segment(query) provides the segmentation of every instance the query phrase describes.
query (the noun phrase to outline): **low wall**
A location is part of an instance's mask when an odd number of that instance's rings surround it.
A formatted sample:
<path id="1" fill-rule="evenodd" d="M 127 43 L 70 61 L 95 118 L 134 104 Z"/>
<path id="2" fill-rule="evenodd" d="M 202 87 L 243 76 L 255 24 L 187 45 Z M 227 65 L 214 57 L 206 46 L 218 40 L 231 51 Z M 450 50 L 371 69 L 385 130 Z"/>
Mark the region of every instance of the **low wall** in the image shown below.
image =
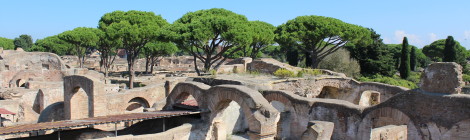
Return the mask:
<path id="1" fill-rule="evenodd" d="M 170 140 L 183 140 L 196 139 L 192 137 L 190 137 L 191 133 L 191 129 L 193 128 L 193 124 L 186 123 L 186 124 L 181 125 L 181 126 L 170 129 L 164 132 L 154 134 L 136 135 L 126 135 L 115 137 L 111 137 L 96 139 L 94 140 L 147 140 L 151 139 Z"/>

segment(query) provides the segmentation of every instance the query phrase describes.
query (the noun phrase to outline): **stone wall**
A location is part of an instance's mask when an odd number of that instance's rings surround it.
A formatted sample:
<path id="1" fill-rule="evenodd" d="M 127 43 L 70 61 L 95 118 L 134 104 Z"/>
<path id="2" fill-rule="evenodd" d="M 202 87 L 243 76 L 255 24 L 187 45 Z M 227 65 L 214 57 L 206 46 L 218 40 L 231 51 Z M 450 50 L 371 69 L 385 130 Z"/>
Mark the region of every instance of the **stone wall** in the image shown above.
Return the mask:
<path id="1" fill-rule="evenodd" d="M 269 139 L 273 139 L 276 131 L 277 122 L 279 119 L 279 112 L 267 102 L 259 92 L 250 89 L 242 86 L 228 85 L 223 85 L 211 87 L 198 82 L 182 82 L 177 85 L 167 99 L 167 103 L 164 109 L 167 110 L 172 110 L 174 105 L 183 101 L 190 95 L 193 96 L 202 112 L 201 116 L 203 121 L 206 122 L 203 132 L 207 134 L 207 138 L 217 138 L 221 136 L 225 137 L 226 133 L 221 134 L 226 131 L 225 126 L 221 120 L 223 110 L 227 108 L 232 100 L 241 106 L 244 115 L 248 120 L 249 131 L 248 132 L 250 139 L 259 139 L 264 138 Z"/>
<path id="2" fill-rule="evenodd" d="M 252 62 L 247 64 L 247 70 L 252 71 L 257 71 L 259 72 L 272 74 L 277 70 L 281 68 L 288 69 L 286 70 L 292 71 L 296 73 L 296 72 L 301 70 L 301 68 L 296 67 L 283 63 L 271 58 L 261 58 L 259 59 L 253 60 Z"/>
<path id="3" fill-rule="evenodd" d="M 394 125 L 387 125 L 389 126 L 385 126 L 378 128 L 373 129 L 371 135 L 372 133 L 371 138 L 370 140 L 407 140 L 407 126 L 405 125 L 396 126 Z"/>
<path id="4" fill-rule="evenodd" d="M 200 137 L 198 138 L 197 136 L 191 135 L 193 127 L 193 125 L 191 124 L 183 124 L 183 125 L 168 130 L 164 132 L 152 134 L 139 135 L 133 136 L 135 135 L 126 135 L 115 137 L 111 137 L 96 139 L 94 140 L 145 140 L 152 139 L 171 140 L 182 140 L 197 139 L 201 139 Z"/>
<path id="5" fill-rule="evenodd" d="M 327 76 L 325 77 L 320 77 L 312 79 L 303 79 L 284 81 L 280 81 L 273 83 L 272 89 L 277 90 L 284 90 L 291 91 L 301 96 L 312 98 L 326 98 L 344 100 L 355 104 L 359 104 L 362 94 L 366 91 L 372 91 L 380 93 L 379 100 L 377 101 L 386 101 L 391 97 L 401 92 L 408 90 L 407 88 L 380 83 L 372 82 L 360 82 L 350 78 L 339 77 L 335 76 Z"/>

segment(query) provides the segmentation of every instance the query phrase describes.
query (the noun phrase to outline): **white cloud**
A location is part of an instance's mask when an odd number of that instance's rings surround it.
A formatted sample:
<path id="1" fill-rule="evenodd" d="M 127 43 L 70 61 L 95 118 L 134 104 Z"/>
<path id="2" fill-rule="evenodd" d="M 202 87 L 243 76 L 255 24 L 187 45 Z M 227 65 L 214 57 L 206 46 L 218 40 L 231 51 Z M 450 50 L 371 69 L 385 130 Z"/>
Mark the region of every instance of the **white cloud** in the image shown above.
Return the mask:
<path id="1" fill-rule="evenodd" d="M 422 46 L 420 47 L 424 46 L 423 42 L 418 35 L 413 34 L 409 34 L 402 30 L 397 30 L 396 32 L 395 30 L 394 38 L 394 42 L 395 44 L 399 44 L 403 42 L 403 38 L 406 37 L 408 38 L 409 45 L 410 44 L 418 46 Z"/>
<path id="2" fill-rule="evenodd" d="M 434 33 L 430 33 L 429 36 L 429 42 L 433 42 L 437 40 L 438 40 L 438 38 L 436 34 Z"/>
<path id="3" fill-rule="evenodd" d="M 470 39 L 470 30 L 466 31 L 464 31 L 464 38 L 465 40 Z"/>

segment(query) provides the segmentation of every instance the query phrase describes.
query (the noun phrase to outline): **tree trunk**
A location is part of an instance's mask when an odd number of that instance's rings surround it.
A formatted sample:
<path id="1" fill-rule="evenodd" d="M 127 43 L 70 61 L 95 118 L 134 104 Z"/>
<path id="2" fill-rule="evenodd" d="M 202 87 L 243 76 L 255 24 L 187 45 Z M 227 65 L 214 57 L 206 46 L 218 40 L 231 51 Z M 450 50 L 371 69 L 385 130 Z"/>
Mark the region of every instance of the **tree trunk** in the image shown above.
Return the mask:
<path id="1" fill-rule="evenodd" d="M 131 89 L 135 86 L 133 86 L 135 71 L 134 70 L 134 59 L 135 61 L 134 55 L 132 51 L 128 51 L 127 56 L 128 65 L 129 77 L 129 89 Z"/>
<path id="2" fill-rule="evenodd" d="M 81 58 L 78 59 L 81 59 L 80 64 L 80 68 L 83 68 L 84 59 L 84 55 L 82 55 Z"/>
<path id="3" fill-rule="evenodd" d="M 309 56 L 311 56 L 309 52 L 305 52 L 307 53 L 304 53 L 305 57 L 305 61 L 306 59 L 305 63 L 306 67 L 311 67 L 312 61 L 311 57 Z"/>
<path id="4" fill-rule="evenodd" d="M 146 64 L 145 73 L 148 74 L 149 63 L 151 62 L 149 62 L 151 58 L 150 57 L 146 57 Z"/>
<path id="5" fill-rule="evenodd" d="M 211 60 L 212 62 L 211 56 L 213 56 L 209 54 L 205 57 L 207 58 L 204 63 L 204 72 L 207 73 L 210 71 L 211 67 Z"/>
<path id="6" fill-rule="evenodd" d="M 132 89 L 134 87 L 133 84 L 135 72 L 134 69 L 134 63 L 131 61 L 128 66 L 129 68 L 129 89 Z"/>
<path id="7" fill-rule="evenodd" d="M 104 60 L 101 54 L 100 57 L 100 67 L 99 71 L 103 71 L 102 70 L 104 67 Z"/>
<path id="8" fill-rule="evenodd" d="M 194 64 L 196 72 L 198 76 L 201 76 L 201 74 L 198 68 L 197 63 L 197 58 L 195 54 L 193 54 L 194 60 Z"/>
<path id="9" fill-rule="evenodd" d="M 318 68 L 318 65 L 320 61 L 318 60 L 317 55 L 317 54 L 310 53 L 312 54 L 310 54 L 311 62 L 311 68 L 313 69 Z"/>
<path id="10" fill-rule="evenodd" d="M 107 62 L 108 64 L 107 59 L 108 61 L 107 56 L 105 56 L 101 58 L 102 60 L 102 66 L 100 66 L 104 68 L 105 77 L 108 77 L 108 67 L 106 66 L 108 66 Z"/>
<path id="11" fill-rule="evenodd" d="M 108 68 L 107 67 L 103 68 L 105 69 L 105 77 L 108 77 L 109 73 L 108 75 L 109 71 L 108 73 Z"/>
<path id="12" fill-rule="evenodd" d="M 154 66 L 155 66 L 155 62 L 157 58 L 154 59 L 153 57 L 151 60 L 151 64 L 149 65 L 151 65 L 150 69 L 150 73 L 153 74 Z"/>
<path id="13" fill-rule="evenodd" d="M 76 46 L 78 59 L 79 61 L 79 68 L 83 68 L 82 56 L 80 47 L 78 46 Z"/>

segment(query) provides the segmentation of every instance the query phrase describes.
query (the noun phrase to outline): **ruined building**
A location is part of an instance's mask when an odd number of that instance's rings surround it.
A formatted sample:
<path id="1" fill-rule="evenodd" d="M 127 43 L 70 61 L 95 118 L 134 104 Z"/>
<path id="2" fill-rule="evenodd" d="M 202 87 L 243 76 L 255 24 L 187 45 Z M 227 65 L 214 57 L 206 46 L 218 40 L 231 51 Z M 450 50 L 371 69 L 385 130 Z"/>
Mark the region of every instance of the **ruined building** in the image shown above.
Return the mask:
<path id="1" fill-rule="evenodd" d="M 367 139 L 379 140 L 386 139 L 419 139 L 428 140 L 451 139 L 470 139 L 470 95 L 461 94 L 462 84 L 462 68 L 454 63 L 436 63 L 429 65 L 422 75 L 420 88 L 412 89 L 372 82 L 359 82 L 340 73 L 322 70 L 323 75 L 304 78 L 281 79 L 267 75 L 258 75 L 246 74 L 245 71 L 259 71 L 263 73 L 271 73 L 280 68 L 296 71 L 301 69 L 266 58 L 253 60 L 246 58 L 236 59 L 220 67 L 218 76 L 192 77 L 183 77 L 148 75 L 135 78 L 140 86 L 133 89 L 126 89 L 121 77 L 112 77 L 106 78 L 99 72 L 92 70 L 67 67 L 61 58 L 54 54 L 30 52 L 2 51 L 0 63 L 1 81 L 0 106 L 18 115 L 2 116 L 9 120 L 4 122 L 6 127 L 0 128 L 1 138 L 34 139 L 144 139 L 169 139 L 173 140 L 192 139 L 331 139 L 339 140 L 348 139 L 362 140 Z M 171 68 L 175 61 L 168 59 L 166 67 Z"/>

